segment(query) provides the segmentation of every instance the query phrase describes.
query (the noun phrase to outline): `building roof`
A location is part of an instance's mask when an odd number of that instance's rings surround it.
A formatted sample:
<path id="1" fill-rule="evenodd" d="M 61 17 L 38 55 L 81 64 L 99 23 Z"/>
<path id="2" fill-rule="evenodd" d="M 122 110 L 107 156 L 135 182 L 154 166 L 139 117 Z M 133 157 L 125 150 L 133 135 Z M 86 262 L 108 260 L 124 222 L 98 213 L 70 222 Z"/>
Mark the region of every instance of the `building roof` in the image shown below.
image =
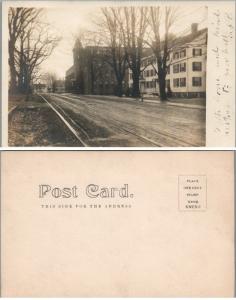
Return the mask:
<path id="1" fill-rule="evenodd" d="M 66 72 L 66 76 L 68 76 L 72 74 L 74 74 L 75 70 L 74 65 L 72 65 Z"/>
<path id="2" fill-rule="evenodd" d="M 190 34 L 183 36 L 177 38 L 172 41 L 170 46 L 173 48 L 176 47 L 180 46 L 185 45 L 192 42 L 197 38 L 201 36 L 201 35 L 205 33 L 207 34 L 207 28 L 203 28 L 205 29 L 197 30 L 197 31 L 193 33 L 191 32 Z M 205 42 L 206 45 L 207 41 L 207 39 Z"/>
<path id="3" fill-rule="evenodd" d="M 174 39 L 170 44 L 169 48 L 172 49 L 172 52 L 175 48 L 176 50 L 178 49 L 185 48 L 186 46 L 186 44 L 190 44 L 191 43 L 202 35 L 205 34 L 207 35 L 207 28 L 203 28 L 205 29 L 197 30 L 196 32 L 180 37 Z M 144 57 L 141 59 L 144 60 L 149 59 L 155 57 L 151 48 L 149 48 L 149 52 L 147 48 L 145 52 L 144 53 Z M 204 40 L 202 44 L 206 44 L 207 42 L 207 36 L 205 41 L 204 43 Z"/>

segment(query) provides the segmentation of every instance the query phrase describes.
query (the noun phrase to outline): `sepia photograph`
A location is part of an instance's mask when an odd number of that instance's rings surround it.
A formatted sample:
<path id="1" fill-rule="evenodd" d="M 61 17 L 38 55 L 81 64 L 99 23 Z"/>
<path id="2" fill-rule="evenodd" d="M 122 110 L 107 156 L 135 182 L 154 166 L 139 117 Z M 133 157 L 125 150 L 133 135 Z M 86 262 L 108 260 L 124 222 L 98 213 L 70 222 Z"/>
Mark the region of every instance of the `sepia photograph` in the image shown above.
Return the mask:
<path id="1" fill-rule="evenodd" d="M 126 2 L 119 3 L 107 1 L 85 2 L 69 2 L 62 4 L 49 2 L 38 5 L 34 2 L 18 2 L 9 3 L 7 8 L 8 34 L 8 146 L 95 147 L 197 147 L 206 146 L 206 98 L 208 31 L 208 7 L 203 4 L 184 3 L 152 2 Z"/>

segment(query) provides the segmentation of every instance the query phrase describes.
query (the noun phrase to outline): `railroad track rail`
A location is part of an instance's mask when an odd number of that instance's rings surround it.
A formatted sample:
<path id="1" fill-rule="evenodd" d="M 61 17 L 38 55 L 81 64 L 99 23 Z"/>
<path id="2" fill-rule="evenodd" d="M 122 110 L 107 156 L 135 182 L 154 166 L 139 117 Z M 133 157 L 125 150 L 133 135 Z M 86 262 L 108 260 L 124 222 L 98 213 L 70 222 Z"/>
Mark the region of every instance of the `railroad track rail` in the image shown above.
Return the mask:
<path id="1" fill-rule="evenodd" d="M 144 141 L 153 146 L 157 146 L 160 147 L 163 146 L 159 143 L 149 138 L 142 135 L 138 134 L 131 130 L 123 127 L 122 128 L 123 124 L 122 123 L 116 120 L 109 120 L 109 124 L 112 124 L 115 129 L 121 132 L 124 132 L 132 135 L 136 137 L 140 140 Z M 178 141 L 181 145 L 182 146 L 201 146 L 192 143 L 188 143 L 177 136 L 173 134 L 168 133 L 164 133 L 158 130 L 154 130 L 159 136 L 163 137 L 166 141 L 170 143 Z M 56 96 L 61 99 L 59 100 L 67 104 L 69 103 L 63 99 L 73 100 L 80 99 L 75 97 L 70 97 L 62 95 L 58 95 Z M 86 115 L 87 115 L 93 119 L 98 116 L 96 114 L 92 114 L 90 110 L 90 112 L 86 111 Z M 100 116 L 99 115 L 99 119 L 106 123 L 107 123 L 107 119 Z M 72 107 L 78 108 L 78 106 L 73 103 L 69 102 Z"/>
<path id="2" fill-rule="evenodd" d="M 40 94 L 38 94 L 49 106 L 53 111 L 57 114 L 64 124 L 70 131 L 75 137 L 84 147 L 88 147 L 89 145 L 81 138 L 80 133 L 78 130 L 78 128 L 75 129 L 74 127 L 75 125 L 73 119 L 70 118 L 61 108 L 56 105 L 57 107 L 56 109 L 45 97 Z M 65 116 L 70 120 L 66 120 L 66 118 L 62 115 L 62 111 Z M 85 131 L 80 127 L 79 129 L 83 132 Z M 78 123 L 76 126 L 78 127 Z M 72 123 L 73 125 L 69 124 Z M 61 112 L 59 112 L 60 109 Z"/>
<path id="3" fill-rule="evenodd" d="M 8 120 L 11 120 L 14 113 L 18 106 L 19 105 L 16 105 L 12 107 L 8 112 Z"/>
<path id="4" fill-rule="evenodd" d="M 161 145 L 154 141 L 148 138 L 138 134 L 128 129 L 124 128 L 121 127 L 122 124 L 117 122 L 117 121 L 112 120 L 114 121 L 109 120 L 109 124 L 111 124 L 113 128 L 122 133 L 129 134 L 134 136 L 141 141 L 142 141 L 149 144 L 149 145 L 156 146 L 160 147 Z M 90 112 L 86 112 L 86 116 L 87 115 L 92 119 L 96 118 L 98 116 Z M 62 108 L 57 105 L 58 104 L 53 103 L 53 105 L 57 106 L 58 110 L 64 111 L 63 112 L 63 114 L 68 115 Z M 74 123 L 75 126 L 78 127 L 78 131 L 80 129 L 79 126 L 80 128 L 79 124 L 70 118 L 72 123 Z M 106 123 L 107 123 L 107 119 L 103 118 L 99 116 L 99 119 Z M 58 98 L 63 97 L 72 99 L 66 96 L 59 95 L 60 97 L 57 96 Z M 78 108 L 75 104 L 71 103 L 70 104 L 70 105 L 76 107 L 74 108 Z M 62 99 L 59 99 L 63 102 L 67 104 L 69 103 Z M 74 98 L 73 100 L 75 100 Z"/>

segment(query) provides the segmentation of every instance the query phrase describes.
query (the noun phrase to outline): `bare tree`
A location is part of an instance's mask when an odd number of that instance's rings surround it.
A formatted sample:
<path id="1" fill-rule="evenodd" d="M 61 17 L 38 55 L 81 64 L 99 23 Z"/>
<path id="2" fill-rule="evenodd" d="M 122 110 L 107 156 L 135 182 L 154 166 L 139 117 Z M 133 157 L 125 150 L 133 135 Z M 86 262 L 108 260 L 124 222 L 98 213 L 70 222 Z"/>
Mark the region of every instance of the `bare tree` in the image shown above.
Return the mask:
<path id="1" fill-rule="evenodd" d="M 123 93 L 123 82 L 125 77 L 125 73 L 127 68 L 126 53 L 124 48 L 122 36 L 122 32 L 117 18 L 117 13 L 114 7 L 108 8 L 101 8 L 102 14 L 104 18 L 103 22 L 99 24 L 102 30 L 101 33 L 104 38 L 107 45 L 107 54 L 105 58 L 107 63 L 111 66 L 114 72 L 117 83 L 117 90 L 116 92 L 119 97 L 121 97 Z"/>
<path id="2" fill-rule="evenodd" d="M 20 8 L 9 8 L 8 19 L 9 40 L 8 43 L 9 52 L 9 56 L 10 78 L 11 76 L 10 85 L 10 91 L 14 92 L 17 88 L 17 76 L 19 75 L 16 66 L 16 61 L 17 59 L 16 54 L 16 50 L 15 52 L 17 42 L 19 38 L 22 39 L 22 34 L 27 27 L 33 20 L 37 18 L 41 11 L 40 9 L 30 8 L 22 8 L 18 7 Z"/>
<path id="3" fill-rule="evenodd" d="M 141 60 L 143 55 L 143 51 L 145 39 L 145 35 L 148 24 L 148 21 L 146 16 L 148 12 L 148 7 L 121 7 L 116 9 L 116 17 L 119 23 L 120 29 L 121 29 L 124 48 L 128 65 L 132 72 L 133 85 L 132 92 L 132 97 L 140 97 L 139 81 L 141 72 Z"/>
<path id="4" fill-rule="evenodd" d="M 166 7 L 162 8 L 158 7 L 150 7 L 149 13 L 147 19 L 150 26 L 151 32 L 151 42 L 146 41 L 152 49 L 157 61 L 157 69 L 155 68 L 156 74 L 157 72 L 158 77 L 160 96 L 161 100 L 167 100 L 166 89 L 166 85 L 165 81 L 168 67 L 167 60 L 170 52 L 171 46 L 172 41 L 174 36 L 171 33 L 171 28 L 174 24 L 177 19 L 177 9 L 173 7 Z M 163 40 L 161 37 L 161 26 L 164 30 Z"/>
<path id="5" fill-rule="evenodd" d="M 28 9 L 20 8 L 10 8 L 9 13 L 9 63 L 11 79 L 10 84 L 10 91 L 14 92 L 17 90 L 24 93 L 29 93 L 32 81 L 38 71 L 41 64 L 49 57 L 59 41 L 59 37 L 50 31 L 50 25 L 41 20 L 40 16 L 43 11 L 42 9 L 38 9 L 32 8 Z"/>
<path id="6" fill-rule="evenodd" d="M 47 82 L 46 83 L 48 88 L 53 92 L 55 92 L 56 82 L 58 79 L 58 77 L 56 73 L 52 72 L 48 72 L 44 74 L 40 77 L 43 81 Z"/>

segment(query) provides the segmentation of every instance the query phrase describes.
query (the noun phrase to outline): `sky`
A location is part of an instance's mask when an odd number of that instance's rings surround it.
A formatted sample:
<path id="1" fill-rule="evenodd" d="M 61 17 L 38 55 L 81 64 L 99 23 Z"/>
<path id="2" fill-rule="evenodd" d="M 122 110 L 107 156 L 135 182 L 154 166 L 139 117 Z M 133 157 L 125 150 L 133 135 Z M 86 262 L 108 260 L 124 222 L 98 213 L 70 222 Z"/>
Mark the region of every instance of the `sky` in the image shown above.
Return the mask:
<path id="1" fill-rule="evenodd" d="M 53 72 L 57 74 L 59 78 L 64 79 L 66 70 L 72 66 L 73 62 L 73 56 L 72 51 L 76 35 L 82 30 L 86 29 L 90 30 L 94 29 L 94 21 L 102 6 L 121 5 L 116 2 L 107 1 L 103 2 L 99 1 L 95 2 L 88 1 L 76 2 L 72 1 L 64 2 L 56 2 L 52 1 L 44 7 L 45 9 L 45 17 L 54 29 L 62 38 L 58 45 L 54 50 L 51 56 L 42 64 L 41 68 L 43 72 Z M 203 28 L 207 26 L 207 8 L 204 6 L 194 5 L 193 2 L 182 2 L 182 6 L 178 5 L 180 13 L 180 17 L 173 29 L 172 32 L 178 35 L 183 31 L 190 29 L 192 23 L 199 23 L 199 29 Z M 153 4 L 157 6 L 158 2 L 151 2 L 145 1 L 145 5 Z M 131 4 L 131 2 L 125 1 L 121 2 L 123 6 Z M 132 5 L 138 2 L 136 1 L 132 1 Z M 144 2 L 140 2 L 139 4 Z"/>

